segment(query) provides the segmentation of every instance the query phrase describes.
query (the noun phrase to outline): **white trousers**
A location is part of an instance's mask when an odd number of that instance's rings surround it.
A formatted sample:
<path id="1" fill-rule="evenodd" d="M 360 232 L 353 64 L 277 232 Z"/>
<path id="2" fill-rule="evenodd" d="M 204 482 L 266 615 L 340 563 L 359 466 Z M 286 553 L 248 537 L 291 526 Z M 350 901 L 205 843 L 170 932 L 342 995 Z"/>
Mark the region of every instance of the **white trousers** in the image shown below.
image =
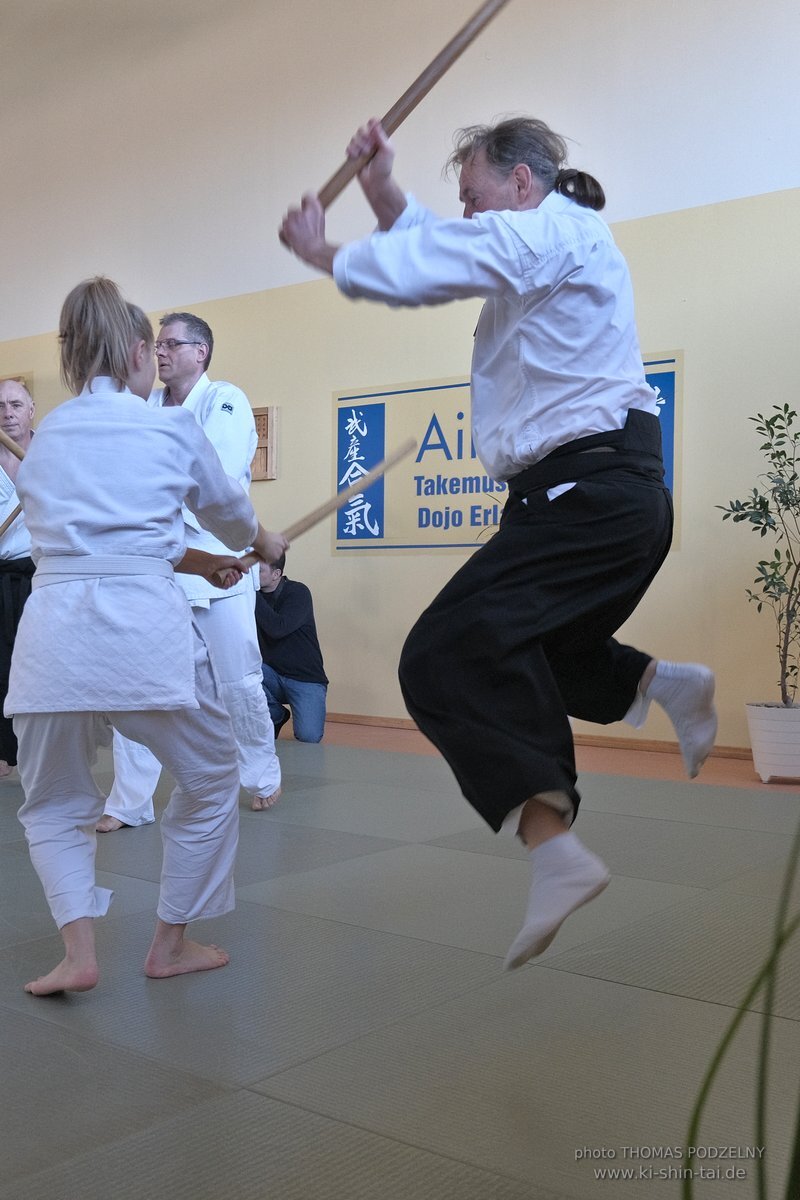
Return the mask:
<path id="1" fill-rule="evenodd" d="M 112 726 L 125 736 L 151 747 L 172 773 L 177 783 L 161 821 L 163 860 L 157 916 L 172 925 L 225 914 L 234 908 L 233 868 L 237 848 L 239 779 L 236 749 L 230 720 L 219 696 L 204 643 L 195 638 L 195 686 L 199 708 L 166 711 L 45 713 L 16 714 L 13 725 L 19 742 L 19 770 L 26 801 L 17 814 L 25 829 L 32 861 L 42 883 L 50 909 L 58 928 L 81 917 L 99 917 L 107 912 L 113 893 L 95 884 L 96 823 L 104 811 L 104 799 L 91 774 L 98 745 L 108 744 Z"/>
<path id="2" fill-rule="evenodd" d="M 208 608 L 193 608 L 193 617 L 208 645 L 215 673 L 220 682 L 223 702 L 229 714 L 238 748 L 241 786 L 252 795 L 272 795 L 281 783 L 280 764 L 275 750 L 274 729 L 262 685 L 261 657 L 257 639 L 252 591 L 212 600 Z M 130 826 L 152 823 L 154 819 L 153 796 L 161 771 L 161 764 L 145 746 L 134 744 L 115 732 L 113 746 L 115 779 L 103 811 Z"/>

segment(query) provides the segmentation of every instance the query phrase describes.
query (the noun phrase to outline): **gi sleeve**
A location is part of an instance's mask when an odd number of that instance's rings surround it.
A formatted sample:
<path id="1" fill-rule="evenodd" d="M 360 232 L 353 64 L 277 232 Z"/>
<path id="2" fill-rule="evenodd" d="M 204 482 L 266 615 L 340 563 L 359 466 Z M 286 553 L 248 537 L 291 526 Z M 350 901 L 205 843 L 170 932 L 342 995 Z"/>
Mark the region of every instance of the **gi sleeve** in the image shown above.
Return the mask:
<path id="1" fill-rule="evenodd" d="M 414 223 L 414 212 L 405 224 L 405 211 L 390 231 L 373 233 L 369 238 L 342 246 L 334 257 L 333 272 L 336 285 L 349 297 L 376 300 L 395 306 L 435 305 L 473 297 L 485 298 L 512 293 L 520 295 L 530 290 L 530 251 L 503 217 L 517 214 L 486 213 L 471 219 L 444 220 L 427 213 Z"/>
<path id="2" fill-rule="evenodd" d="M 181 411 L 177 416 L 183 426 L 182 433 L 189 443 L 192 455 L 191 473 L 193 484 L 185 499 L 185 506 L 197 521 L 199 527 L 207 530 L 227 546 L 235 550 L 243 550 L 250 546 L 258 531 L 258 519 L 247 494 L 236 480 L 228 476 L 217 452 L 191 413 Z"/>
<path id="3" fill-rule="evenodd" d="M 194 416 L 214 448 L 226 474 L 238 483 L 245 493 L 249 487 L 251 476 L 250 468 L 257 444 L 257 437 L 253 413 L 247 398 L 241 390 L 230 384 L 220 382 L 211 384 L 201 409 Z M 199 528 L 192 517 L 188 515 L 187 524 Z"/>

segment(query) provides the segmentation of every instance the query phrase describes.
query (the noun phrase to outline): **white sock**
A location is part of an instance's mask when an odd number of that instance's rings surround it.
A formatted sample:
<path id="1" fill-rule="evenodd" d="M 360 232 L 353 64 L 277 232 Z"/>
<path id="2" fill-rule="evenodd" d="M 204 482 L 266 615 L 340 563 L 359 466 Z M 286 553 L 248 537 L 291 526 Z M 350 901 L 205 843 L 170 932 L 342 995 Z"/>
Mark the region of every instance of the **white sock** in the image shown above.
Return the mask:
<path id="1" fill-rule="evenodd" d="M 646 698 L 657 702 L 668 715 L 676 732 L 686 769 L 690 778 L 695 778 L 713 747 L 717 729 L 717 717 L 713 702 L 715 682 L 713 672 L 702 664 L 659 661 L 654 676 L 646 690 Z"/>
<path id="2" fill-rule="evenodd" d="M 610 876 L 605 864 L 585 847 L 571 830 L 557 835 L 531 850 L 529 855 L 533 868 L 533 876 L 524 923 L 509 951 L 504 964 L 507 969 L 517 968 L 541 953 L 550 945 L 564 920 L 575 910 L 595 897 L 607 886 Z"/>

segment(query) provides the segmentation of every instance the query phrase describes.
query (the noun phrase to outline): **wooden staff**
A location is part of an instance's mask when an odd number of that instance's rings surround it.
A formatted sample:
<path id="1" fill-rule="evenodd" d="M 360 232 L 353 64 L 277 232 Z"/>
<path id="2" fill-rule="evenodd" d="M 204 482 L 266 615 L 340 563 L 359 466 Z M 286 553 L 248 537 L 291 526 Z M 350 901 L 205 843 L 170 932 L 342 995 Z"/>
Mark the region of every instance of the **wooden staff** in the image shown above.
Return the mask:
<path id="1" fill-rule="evenodd" d="M 482 6 L 431 62 L 381 120 L 387 135 L 393 133 L 504 5 L 509 0 L 488 0 Z M 323 208 L 327 208 L 370 159 L 372 154 L 353 159 L 348 159 L 320 190 L 318 197 Z"/>
<path id="2" fill-rule="evenodd" d="M 0 526 L 0 539 L 11 525 L 22 512 L 21 505 L 18 504 Z"/>
<path id="3" fill-rule="evenodd" d="M 25 453 L 21 446 L 8 435 L 0 427 L 0 442 L 16 456 L 20 460 L 24 459 Z M 18 504 L 0 526 L 0 538 L 21 513 L 21 506 Z"/>
<path id="4" fill-rule="evenodd" d="M 398 447 L 354 484 L 339 492 L 286 529 L 283 535 L 290 543 L 317 524 L 329 515 L 339 510 L 355 496 L 363 492 L 387 471 L 416 449 L 418 443 L 415 438 L 409 438 Z M 262 560 L 252 552 L 241 557 L 239 561 L 242 570 L 247 570 Z"/>

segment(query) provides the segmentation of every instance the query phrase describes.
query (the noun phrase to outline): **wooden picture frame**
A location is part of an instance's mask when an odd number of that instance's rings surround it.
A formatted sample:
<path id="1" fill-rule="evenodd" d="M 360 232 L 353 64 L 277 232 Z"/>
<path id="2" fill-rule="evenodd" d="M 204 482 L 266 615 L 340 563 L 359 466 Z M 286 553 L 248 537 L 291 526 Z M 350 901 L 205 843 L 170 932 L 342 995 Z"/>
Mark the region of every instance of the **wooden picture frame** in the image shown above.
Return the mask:
<path id="1" fill-rule="evenodd" d="M 277 414 L 278 410 L 276 406 L 253 408 L 258 441 L 256 450 L 251 467 L 251 476 L 253 481 L 277 479 L 278 475 L 277 466 Z"/>
<path id="2" fill-rule="evenodd" d="M 0 377 L 0 382 L 13 381 L 22 384 L 27 390 L 33 400 L 33 377 L 32 373 L 27 374 L 21 373 L 19 374 L 12 374 Z"/>

